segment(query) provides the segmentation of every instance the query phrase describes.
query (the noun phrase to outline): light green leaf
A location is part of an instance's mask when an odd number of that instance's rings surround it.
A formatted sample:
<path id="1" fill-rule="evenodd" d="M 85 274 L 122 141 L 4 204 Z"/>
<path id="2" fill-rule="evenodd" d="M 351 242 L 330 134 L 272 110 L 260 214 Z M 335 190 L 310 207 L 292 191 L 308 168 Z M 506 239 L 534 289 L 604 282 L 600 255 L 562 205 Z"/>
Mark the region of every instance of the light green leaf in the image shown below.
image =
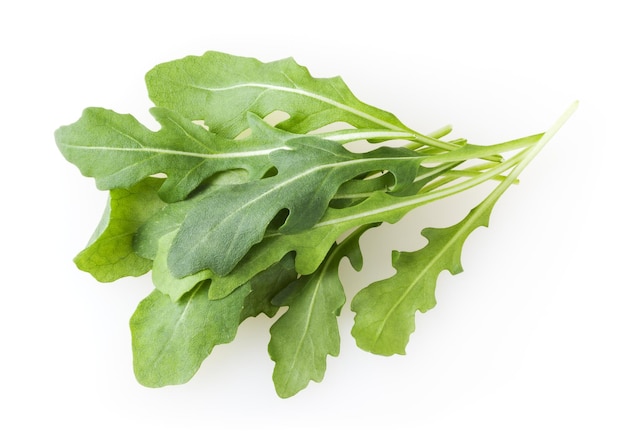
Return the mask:
<path id="1" fill-rule="evenodd" d="M 426 228 L 421 234 L 429 240 L 426 246 L 415 252 L 395 252 L 391 261 L 398 272 L 389 278 L 372 284 L 355 295 L 352 302 L 352 309 L 356 314 L 352 334 L 362 349 L 381 355 L 403 354 L 410 335 L 414 331 L 416 310 L 424 312 L 433 307 L 436 303 L 434 294 L 437 278 L 442 271 L 447 270 L 453 275 L 462 271 L 461 260 L 462 247 L 468 235 L 480 226 L 487 227 L 493 207 L 511 184 L 516 182 L 518 176 L 576 109 L 577 104 L 573 104 L 566 112 L 541 138 L 508 161 L 515 165 L 504 180 L 477 206 L 461 221 L 455 225 L 447 228 Z"/>
<path id="2" fill-rule="evenodd" d="M 157 290 L 141 301 L 130 321 L 135 375 L 140 383 L 149 387 L 157 387 L 185 383 L 193 376 L 216 345 L 227 343 L 233 340 L 240 323 L 246 319 L 263 313 L 272 317 L 278 309 L 270 303 L 275 294 L 296 278 L 293 268 L 293 260 L 287 257 L 233 292 L 232 294 L 219 300 L 211 300 L 207 297 L 208 281 L 200 283 L 176 302 L 173 302 L 169 296 Z"/>
<path id="3" fill-rule="evenodd" d="M 156 290 L 140 303 L 130 321 L 135 375 L 140 383 L 151 388 L 185 383 L 196 373 L 202 363 L 216 345 L 230 342 L 234 339 L 240 320 L 241 311 L 245 298 L 248 294 L 248 288 L 243 287 L 229 296 L 217 301 L 210 301 L 206 295 L 208 283 L 202 283 L 177 302 L 172 302 L 168 296 Z"/>
<path id="4" fill-rule="evenodd" d="M 339 77 L 320 79 L 312 77 L 307 69 L 290 58 L 267 63 L 263 63 L 253 58 L 240 57 L 217 52 L 208 52 L 201 56 L 191 56 L 158 65 L 145 75 L 150 98 L 156 105 L 174 110 L 191 120 L 204 120 L 213 132 L 233 139 L 247 128 L 245 116 L 248 111 L 263 117 L 277 110 L 289 114 L 289 118 L 278 125 L 282 129 L 303 134 L 335 122 L 345 122 L 357 128 L 379 128 L 412 132 L 393 115 L 364 103 L 357 99 Z"/>
<path id="5" fill-rule="evenodd" d="M 138 256 L 133 250 L 133 238 L 138 228 L 165 205 L 158 197 L 157 192 L 164 180 L 153 178 L 147 178 L 128 189 L 118 189 L 110 191 L 109 199 L 100 223 L 86 248 L 77 255 L 74 260 L 79 269 L 89 273 L 100 282 L 110 282 L 126 276 L 138 276 L 144 274 L 150 270 L 152 264 L 151 260 Z"/>
<path id="6" fill-rule="evenodd" d="M 274 302 L 290 308 L 270 328 L 271 338 L 268 349 L 275 366 L 273 377 L 276 391 L 281 398 L 290 397 L 306 387 L 310 381 L 320 382 L 325 375 L 327 355 L 338 356 L 340 341 L 337 318 L 345 301 L 345 293 L 338 274 L 338 266 L 342 257 L 349 255 L 354 266 L 360 268 L 362 260 L 358 246 L 358 238 L 368 227 L 359 230 L 330 251 L 323 265 L 313 274 L 302 277 L 285 289 Z"/>
<path id="7" fill-rule="evenodd" d="M 400 148 L 380 148 L 364 154 L 352 153 L 339 144 L 316 137 L 304 137 L 286 142 L 291 151 L 276 151 L 269 156 L 278 169 L 277 175 L 257 181 L 222 187 L 197 200 L 197 205 L 189 210 L 172 245 L 168 259 L 168 265 L 173 275 L 179 278 L 208 268 L 220 276 L 229 273 L 253 245 L 261 241 L 271 221 L 284 209 L 290 212 L 279 231 L 286 234 L 300 232 L 313 226 L 322 217 L 335 193 L 343 183 L 363 173 L 380 170 L 390 171 L 395 176 L 395 183 L 390 190 L 399 189 L 412 183 L 419 169 L 420 156 L 409 150 Z"/>
<path id="8" fill-rule="evenodd" d="M 251 135 L 241 140 L 231 140 L 217 135 L 167 109 L 155 108 L 150 111 L 161 125 L 161 129 L 155 133 L 142 125 L 131 115 L 124 115 L 100 108 L 87 108 L 77 123 L 59 128 L 55 133 L 56 143 L 67 160 L 75 164 L 85 176 L 94 177 L 100 189 L 128 188 L 145 177 L 160 173 L 168 175 L 159 193 L 163 199 L 169 202 L 183 199 L 208 178 L 219 172 L 238 169 L 246 171 L 251 179 L 261 178 L 271 167 L 268 154 L 275 150 L 285 149 L 285 141 L 294 135 L 273 128 L 252 114 L 246 116 L 247 123 L 252 129 Z"/>
<path id="9" fill-rule="evenodd" d="M 410 335 L 415 330 L 415 315 L 417 311 L 425 312 L 435 306 L 435 289 L 438 276 L 442 271 L 447 270 L 453 275 L 462 271 L 461 260 L 461 249 L 468 235 L 479 226 L 487 226 L 490 212 L 493 207 L 478 206 L 461 222 L 451 227 L 439 229 L 431 228 L 422 230 L 422 235 L 428 239 L 428 243 L 423 249 L 413 252 L 393 252 L 392 263 L 397 272 L 390 278 L 375 282 L 357 293 L 353 299 L 351 306 L 356 315 L 352 333 L 359 347 L 367 351 L 381 355 L 404 354 Z"/>

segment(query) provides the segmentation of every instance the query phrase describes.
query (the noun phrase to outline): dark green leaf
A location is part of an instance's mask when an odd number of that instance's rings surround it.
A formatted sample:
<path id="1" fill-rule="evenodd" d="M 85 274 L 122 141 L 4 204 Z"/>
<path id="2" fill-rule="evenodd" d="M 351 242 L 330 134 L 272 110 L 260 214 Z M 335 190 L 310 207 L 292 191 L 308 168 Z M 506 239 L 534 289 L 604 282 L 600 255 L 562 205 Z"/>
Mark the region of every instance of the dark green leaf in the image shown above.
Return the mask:
<path id="1" fill-rule="evenodd" d="M 169 268 L 176 277 L 183 277 L 208 268 L 221 276 L 229 273 L 253 245 L 261 241 L 269 224 L 281 210 L 288 209 L 289 215 L 280 229 L 281 234 L 297 233 L 312 227 L 323 215 L 341 184 L 362 173 L 380 170 L 388 170 L 395 176 L 395 183 L 392 189 L 399 189 L 413 182 L 419 169 L 420 157 L 412 151 L 404 149 L 381 148 L 365 154 L 351 153 L 337 143 L 315 137 L 304 137 L 291 140 L 287 143 L 292 150 L 271 153 L 271 158 L 278 168 L 277 175 L 258 181 L 223 187 L 197 200 L 197 206 L 189 210 L 172 245 L 168 261 Z"/>

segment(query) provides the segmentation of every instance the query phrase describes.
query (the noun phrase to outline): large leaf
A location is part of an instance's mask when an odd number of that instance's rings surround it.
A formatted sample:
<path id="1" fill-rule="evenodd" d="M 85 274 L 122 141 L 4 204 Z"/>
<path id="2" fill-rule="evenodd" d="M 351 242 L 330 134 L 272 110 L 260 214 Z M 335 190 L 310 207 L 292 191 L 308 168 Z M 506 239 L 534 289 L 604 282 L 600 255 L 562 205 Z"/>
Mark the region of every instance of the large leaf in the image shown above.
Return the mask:
<path id="1" fill-rule="evenodd" d="M 167 109 L 155 108 L 150 111 L 161 125 L 161 129 L 154 133 L 131 116 L 99 108 L 87 108 L 77 123 L 59 128 L 55 134 L 57 145 L 67 160 L 75 164 L 84 175 L 95 178 L 97 186 L 101 189 L 126 188 L 148 176 L 160 173 L 166 174 L 167 178 L 160 191 L 161 198 L 169 202 L 183 199 L 204 181 L 218 172 L 237 169 L 246 171 L 251 179 L 260 178 L 272 166 L 269 160 L 269 152 L 284 148 L 285 141 L 294 135 L 273 128 L 252 114 L 246 116 L 247 123 L 252 129 L 251 135 L 241 140 L 232 140 L 219 136 Z"/>
<path id="2" fill-rule="evenodd" d="M 270 329 L 271 337 L 268 350 L 275 365 L 273 376 L 276 391 L 280 397 L 290 397 L 306 387 L 310 381 L 321 382 L 325 373 L 327 355 L 338 356 L 340 341 L 337 318 L 345 301 L 345 293 L 338 274 L 339 261 L 348 254 L 353 266 L 358 270 L 362 265 L 362 259 L 358 245 L 358 238 L 368 227 L 364 227 L 354 233 L 339 245 L 332 248 L 322 266 L 313 274 L 300 278 L 285 289 L 278 297 L 276 302 L 283 306 L 288 306 L 288 310 L 278 319 Z"/>
<path id="3" fill-rule="evenodd" d="M 345 122 L 357 128 L 380 128 L 412 132 L 390 113 L 368 105 L 357 99 L 339 77 L 320 79 L 312 77 L 307 69 L 299 65 L 291 58 L 265 63 L 253 58 L 240 57 L 218 52 L 208 52 L 201 56 L 191 56 L 158 65 L 145 75 L 150 98 L 156 105 L 175 110 L 191 120 L 204 120 L 211 130 L 224 136 L 234 138 L 247 128 L 246 113 L 251 112 L 264 117 L 277 110 L 288 113 L 290 117 L 278 126 L 294 133 L 306 133 L 335 122 Z"/>
<path id="4" fill-rule="evenodd" d="M 318 223 L 310 229 L 300 233 L 287 235 L 274 230 L 266 232 L 263 241 L 253 246 L 250 250 L 231 272 L 223 277 L 205 269 L 186 277 L 177 278 L 170 272 L 165 260 L 173 236 L 180 228 L 187 213 L 195 204 L 193 199 L 169 205 L 144 224 L 135 237 L 135 247 L 140 255 L 154 260 L 155 273 L 159 274 L 155 281 L 156 286 L 177 294 L 181 293 L 175 287 L 185 289 L 195 281 L 211 278 L 213 282 L 209 288 L 209 298 L 218 299 L 229 294 L 236 288 L 281 259 L 292 251 L 296 252 L 296 269 L 301 274 L 312 274 L 322 262 L 337 238 L 349 230 L 364 224 L 384 222 L 395 223 L 413 208 L 431 201 L 430 196 L 393 196 L 384 191 L 375 191 L 359 203 L 347 208 L 329 208 Z M 415 189 L 433 179 L 447 168 L 435 169 L 423 168 L 416 178 Z M 205 198 L 202 194 L 195 199 Z"/>
<path id="5" fill-rule="evenodd" d="M 185 383 L 193 376 L 216 345 L 227 343 L 233 340 L 239 325 L 246 318 L 264 313 L 269 316 L 275 315 L 277 308 L 270 303 L 274 295 L 296 278 L 291 258 L 286 258 L 221 300 L 210 300 L 206 295 L 210 282 L 206 281 L 199 284 L 177 301 L 173 302 L 168 295 L 156 290 L 140 302 L 130 321 L 135 375 L 140 383 L 146 386 L 153 387 Z"/>
<path id="6" fill-rule="evenodd" d="M 421 157 L 412 151 L 400 148 L 380 148 L 364 154 L 352 153 L 337 143 L 316 137 L 304 137 L 287 141 L 288 150 L 275 151 L 269 156 L 278 169 L 278 174 L 261 180 L 223 187 L 207 194 L 187 214 L 173 243 L 168 260 L 168 265 L 175 277 L 182 277 L 208 268 L 220 275 L 229 273 L 253 245 L 261 241 L 270 222 L 283 210 L 288 210 L 289 214 L 279 231 L 286 234 L 300 232 L 313 226 L 322 217 L 334 195 L 342 184 L 352 178 L 371 171 L 388 170 L 394 175 L 396 183 L 391 189 L 401 189 L 414 181 L 419 169 Z"/>
<path id="7" fill-rule="evenodd" d="M 158 197 L 157 192 L 164 180 L 156 178 L 147 178 L 128 189 L 118 189 L 110 191 L 108 201 L 102 218 L 87 247 L 76 256 L 74 260 L 79 269 L 88 272 L 100 282 L 110 282 L 126 276 L 138 276 L 146 273 L 151 269 L 152 261 L 136 254 L 133 247 L 133 239 L 136 232 L 145 222 L 165 205 Z"/>

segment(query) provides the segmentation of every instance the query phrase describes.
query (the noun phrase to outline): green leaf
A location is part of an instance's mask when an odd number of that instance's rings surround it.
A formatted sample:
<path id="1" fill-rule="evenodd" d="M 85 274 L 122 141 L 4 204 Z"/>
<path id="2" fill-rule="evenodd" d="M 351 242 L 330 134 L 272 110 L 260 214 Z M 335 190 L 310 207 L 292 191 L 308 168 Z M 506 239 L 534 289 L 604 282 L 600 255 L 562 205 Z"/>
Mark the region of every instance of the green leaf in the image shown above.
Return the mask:
<path id="1" fill-rule="evenodd" d="M 216 345 L 229 342 L 234 339 L 239 323 L 243 303 L 249 289 L 243 287 L 224 299 L 211 302 L 206 295 L 208 283 L 202 283 L 177 302 L 172 302 L 168 296 L 156 290 L 140 303 L 130 322 L 135 374 L 138 381 L 147 387 L 157 387 L 185 383 L 196 373 L 202 363 Z"/>
<path id="2" fill-rule="evenodd" d="M 172 245 L 168 259 L 168 265 L 174 276 L 181 278 L 208 268 L 221 276 L 229 273 L 253 245 L 261 241 L 270 222 L 285 208 L 290 212 L 279 231 L 286 234 L 300 232 L 312 227 L 322 217 L 335 193 L 344 182 L 363 173 L 380 170 L 388 170 L 394 175 L 396 183 L 391 189 L 399 189 L 413 182 L 419 169 L 420 156 L 412 151 L 400 148 L 380 148 L 364 154 L 352 153 L 339 144 L 316 137 L 305 137 L 291 140 L 286 144 L 293 150 L 273 152 L 270 157 L 278 169 L 278 174 L 261 180 L 223 187 L 207 194 L 205 198 L 198 199 L 196 207 L 189 210 Z"/>
<path id="3" fill-rule="evenodd" d="M 466 237 L 479 226 L 487 226 L 491 207 L 478 206 L 461 222 L 451 227 L 439 229 L 431 228 L 422 230 L 422 235 L 428 239 L 428 244 L 422 249 L 415 252 L 393 252 L 392 263 L 397 272 L 390 278 L 375 282 L 357 293 L 353 299 L 351 306 L 356 315 L 352 333 L 359 347 L 367 351 L 381 355 L 404 354 L 410 335 L 415 330 L 415 315 L 417 311 L 425 312 L 435 306 L 435 289 L 438 276 L 442 271 L 447 270 L 453 275 L 461 272 L 461 250 Z"/>
<path id="4" fill-rule="evenodd" d="M 412 132 L 390 113 L 368 105 L 357 99 L 339 77 L 320 79 L 312 77 L 307 69 L 289 58 L 268 63 L 263 63 L 253 58 L 240 57 L 218 52 L 208 52 L 201 56 L 191 56 L 158 65 L 145 75 L 150 98 L 156 105 L 174 110 L 191 120 L 203 120 L 213 132 L 233 139 L 247 128 L 245 116 L 248 111 L 263 117 L 277 110 L 289 113 L 289 118 L 278 125 L 282 129 L 303 134 L 335 122 L 345 122 L 357 128 L 380 128 Z"/>
<path id="5" fill-rule="evenodd" d="M 158 197 L 157 192 L 164 180 L 156 178 L 147 178 L 128 189 L 118 189 L 110 191 L 109 198 L 103 216 L 99 225 L 86 248 L 77 255 L 74 260 L 79 269 L 89 273 L 100 282 L 110 282 L 126 276 L 139 276 L 149 271 L 152 265 L 152 261 L 137 255 L 133 248 L 133 238 L 138 228 L 165 205 Z"/>
<path id="6" fill-rule="evenodd" d="M 327 355 L 338 356 L 340 341 L 337 318 L 345 301 L 345 293 L 338 274 L 339 261 L 346 255 L 350 255 L 354 267 L 360 269 L 362 260 L 358 246 L 358 238 L 368 227 L 361 229 L 330 251 L 324 263 L 315 273 L 298 279 L 277 296 L 276 303 L 290 308 L 270 328 L 271 338 L 268 349 L 271 357 L 275 362 L 273 377 L 276 391 L 281 398 L 290 397 L 306 387 L 310 381 L 321 382 L 325 373 Z"/>
<path id="7" fill-rule="evenodd" d="M 252 129 L 251 135 L 241 140 L 231 140 L 217 135 L 167 109 L 155 108 L 150 111 L 162 127 L 156 133 L 141 125 L 132 115 L 122 115 L 102 108 L 87 108 L 79 120 L 73 124 L 59 128 L 55 134 L 57 145 L 67 160 L 75 164 L 84 176 L 95 177 L 97 186 L 101 189 L 125 188 L 133 185 L 145 177 L 160 173 L 166 174 L 167 178 L 160 191 L 161 198 L 169 202 L 183 199 L 208 178 L 219 172 L 238 169 L 246 171 L 250 179 L 260 178 L 272 167 L 268 153 L 285 148 L 285 141 L 294 135 L 273 128 L 252 114 L 246 115 L 246 122 Z"/>
<path id="8" fill-rule="evenodd" d="M 163 285 L 178 284 L 212 278 L 213 282 L 209 288 L 209 298 L 214 299 L 222 298 L 291 252 L 296 251 L 296 270 L 302 274 L 309 274 L 315 271 L 339 236 L 348 231 L 363 224 L 376 223 L 383 221 L 394 223 L 412 209 L 431 200 L 424 196 L 394 196 L 381 191 L 373 193 L 363 201 L 350 207 L 341 209 L 329 208 L 317 225 L 301 233 L 288 235 L 277 232 L 266 232 L 263 241 L 253 246 L 231 272 L 223 276 L 218 276 L 207 270 L 202 270 L 187 277 L 177 278 L 170 272 L 164 258 L 168 251 L 172 236 L 178 231 L 187 213 L 193 206 L 193 199 L 168 205 L 142 226 L 135 237 L 135 247 L 140 255 L 154 260 L 153 279 L 157 287 L 167 292 L 180 293 L 175 290 Z M 438 170 L 423 168 L 412 187 L 416 190 L 446 170 Z M 159 248 L 159 242 L 164 236 L 168 237 Z M 197 195 L 194 199 L 202 199 L 204 195 Z M 167 281 L 174 278 L 174 282 Z"/>
<path id="9" fill-rule="evenodd" d="M 414 330 L 415 315 L 417 310 L 424 312 L 435 306 L 435 289 L 437 278 L 442 271 L 447 270 L 453 275 L 462 272 L 461 259 L 462 246 L 469 234 L 481 226 L 487 227 L 494 205 L 524 169 L 575 110 L 577 105 L 573 104 L 566 112 L 540 139 L 509 160 L 515 166 L 502 182 L 477 206 L 461 221 L 455 225 L 447 228 L 426 228 L 421 233 L 428 241 L 426 246 L 416 252 L 394 252 L 392 262 L 397 271 L 394 275 L 387 279 L 373 283 L 356 294 L 352 302 L 352 309 L 356 314 L 352 334 L 362 349 L 381 355 L 404 354 L 410 335 Z"/>
<path id="10" fill-rule="evenodd" d="M 185 383 L 193 376 L 216 345 L 227 343 L 234 339 L 239 324 L 247 318 L 263 313 L 272 317 L 278 309 L 270 303 L 275 294 L 296 278 L 292 259 L 286 258 L 236 290 L 230 295 L 219 300 L 211 300 L 207 297 L 208 281 L 200 283 L 176 302 L 172 301 L 169 296 L 156 290 L 140 302 L 130 321 L 132 336 L 133 359 L 136 378 L 142 384 L 149 387 L 157 387 Z"/>

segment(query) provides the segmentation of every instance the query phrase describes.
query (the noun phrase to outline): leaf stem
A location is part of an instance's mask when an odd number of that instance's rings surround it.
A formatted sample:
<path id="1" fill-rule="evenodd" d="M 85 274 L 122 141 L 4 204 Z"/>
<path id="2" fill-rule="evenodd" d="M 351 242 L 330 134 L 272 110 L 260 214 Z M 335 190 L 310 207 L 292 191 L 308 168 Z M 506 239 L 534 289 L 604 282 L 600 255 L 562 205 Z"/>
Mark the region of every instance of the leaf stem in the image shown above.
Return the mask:
<path id="1" fill-rule="evenodd" d="M 455 185 L 429 191 L 425 193 L 419 193 L 413 197 L 400 199 L 390 204 L 379 206 L 374 209 L 359 213 L 343 216 L 337 214 L 332 218 L 324 219 L 317 223 L 314 228 L 345 223 L 355 223 L 358 219 L 358 224 L 371 223 L 381 221 L 385 214 L 398 210 L 410 210 L 422 205 L 463 192 L 501 175 L 508 170 L 512 169 L 506 177 L 486 198 L 479 206 L 488 205 L 494 202 L 509 186 L 515 182 L 521 172 L 556 133 L 573 113 L 577 107 L 578 102 L 574 102 L 551 128 L 545 133 L 533 144 L 502 163 L 497 165 L 485 172 Z"/>
<path id="2" fill-rule="evenodd" d="M 425 146 L 429 146 L 442 149 L 447 152 L 459 149 L 459 145 L 449 142 L 443 141 L 435 137 L 442 137 L 450 132 L 451 127 L 444 127 L 430 136 L 421 134 L 416 132 L 400 131 L 394 131 L 374 129 L 348 129 L 318 134 L 322 138 L 342 143 L 347 143 L 362 140 L 409 140 L 418 144 L 418 147 Z"/>
<path id="3" fill-rule="evenodd" d="M 536 143 L 542 138 L 544 134 L 537 134 L 513 140 L 507 142 L 491 145 L 478 145 L 468 144 L 459 149 L 442 154 L 429 156 L 423 159 L 425 163 L 433 162 L 437 163 L 444 162 L 456 162 L 479 158 L 484 158 L 490 156 L 528 147 Z"/>
<path id="4" fill-rule="evenodd" d="M 578 106 L 578 101 L 574 101 L 549 130 L 544 133 L 538 141 L 524 152 L 525 154 L 516 165 L 513 170 L 509 173 L 504 181 L 495 188 L 492 192 L 481 204 L 489 205 L 499 198 L 505 191 L 517 178 L 520 174 L 542 149 L 554 136 L 576 110 Z"/>

